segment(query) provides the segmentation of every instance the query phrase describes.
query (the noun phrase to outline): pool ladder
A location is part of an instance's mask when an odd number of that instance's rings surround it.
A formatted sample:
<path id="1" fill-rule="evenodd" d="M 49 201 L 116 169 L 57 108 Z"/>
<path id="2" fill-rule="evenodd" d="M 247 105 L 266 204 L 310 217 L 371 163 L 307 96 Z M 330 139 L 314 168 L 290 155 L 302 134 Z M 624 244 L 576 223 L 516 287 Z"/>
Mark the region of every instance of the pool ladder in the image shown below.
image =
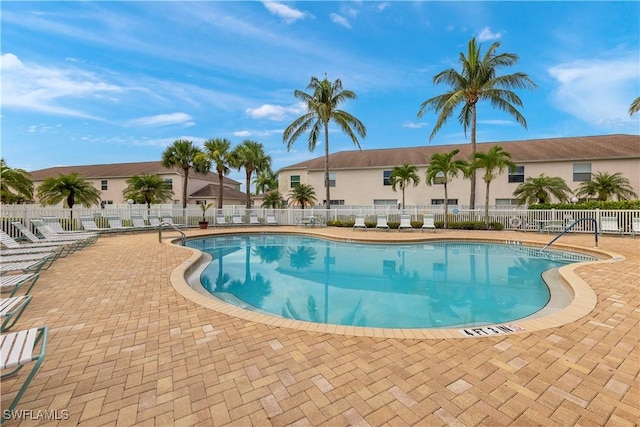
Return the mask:
<path id="1" fill-rule="evenodd" d="M 598 225 L 597 221 L 593 218 L 582 218 L 577 220 L 576 220 L 562 231 L 554 238 L 541 249 L 540 248 L 540 252 L 544 251 L 547 248 L 557 240 L 573 228 L 577 224 L 583 221 L 592 221 L 594 225 L 594 229 L 595 247 L 598 248 Z"/>
<path id="2" fill-rule="evenodd" d="M 180 233 L 181 237 L 181 242 L 182 246 L 185 246 L 185 242 L 186 236 L 184 232 L 183 232 L 173 224 L 163 221 L 158 226 L 158 235 L 159 243 L 162 243 L 162 232 L 163 226 L 168 226 L 170 227 L 179 233 Z"/>

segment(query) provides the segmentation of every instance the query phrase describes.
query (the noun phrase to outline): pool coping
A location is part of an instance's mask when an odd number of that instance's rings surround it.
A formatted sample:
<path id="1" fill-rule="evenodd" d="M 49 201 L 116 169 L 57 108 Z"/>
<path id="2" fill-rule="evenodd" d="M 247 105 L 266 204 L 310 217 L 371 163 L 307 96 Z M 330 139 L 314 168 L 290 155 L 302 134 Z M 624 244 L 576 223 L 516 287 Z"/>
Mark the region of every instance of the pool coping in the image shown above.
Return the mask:
<path id="1" fill-rule="evenodd" d="M 567 307 L 552 314 L 540 317 L 534 315 L 508 324 L 500 324 L 477 327 L 404 329 L 398 328 L 382 328 L 321 324 L 279 317 L 248 310 L 229 304 L 212 296 L 198 282 L 190 281 L 189 277 L 195 274 L 208 263 L 208 255 L 195 248 L 191 248 L 176 244 L 181 239 L 173 239 L 168 243 L 190 250 L 191 256 L 171 272 L 170 281 L 174 289 L 182 296 L 195 303 L 211 310 L 248 321 L 272 326 L 313 332 L 366 337 L 409 339 L 477 338 L 509 334 L 519 334 L 559 327 L 575 321 L 589 314 L 597 305 L 597 296 L 591 288 L 575 271 L 582 266 L 597 263 L 619 262 L 625 259 L 622 255 L 602 249 L 555 243 L 554 248 L 595 255 L 599 260 L 578 262 L 558 268 L 558 275 L 573 295 L 573 299 Z M 308 230 L 283 230 L 275 228 L 269 231 L 248 229 L 218 230 L 214 232 L 189 236 L 194 238 L 211 237 L 230 234 L 261 234 L 270 233 L 308 235 L 338 241 L 372 243 L 380 240 L 363 237 L 348 237 L 334 236 L 321 233 L 322 229 Z M 447 236 L 430 234 L 426 235 L 421 234 L 420 238 L 402 239 L 387 243 L 413 243 L 443 241 L 467 241 L 497 243 L 505 243 L 504 239 L 485 237 L 475 237 Z M 534 247 L 543 247 L 538 241 L 518 240 L 519 244 Z"/>

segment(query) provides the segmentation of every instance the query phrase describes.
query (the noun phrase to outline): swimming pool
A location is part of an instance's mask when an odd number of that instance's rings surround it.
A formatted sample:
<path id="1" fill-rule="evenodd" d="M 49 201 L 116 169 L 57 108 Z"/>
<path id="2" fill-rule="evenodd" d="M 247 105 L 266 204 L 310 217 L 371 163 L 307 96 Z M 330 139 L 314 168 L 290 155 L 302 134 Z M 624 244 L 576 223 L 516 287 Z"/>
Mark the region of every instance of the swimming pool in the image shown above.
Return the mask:
<path id="1" fill-rule="evenodd" d="M 550 296 L 549 289 L 541 278 L 542 272 L 573 262 L 596 259 L 586 255 L 548 250 L 542 253 L 538 249 L 519 245 L 461 242 L 437 242 L 392 244 L 341 242 L 308 236 L 269 234 L 244 234 L 190 239 L 186 245 L 210 254 L 213 260 L 202 273 L 200 280 L 204 288 L 217 298 L 246 309 L 281 317 L 317 323 L 387 328 L 451 328 L 504 323 L 529 316 L 546 305 Z"/>

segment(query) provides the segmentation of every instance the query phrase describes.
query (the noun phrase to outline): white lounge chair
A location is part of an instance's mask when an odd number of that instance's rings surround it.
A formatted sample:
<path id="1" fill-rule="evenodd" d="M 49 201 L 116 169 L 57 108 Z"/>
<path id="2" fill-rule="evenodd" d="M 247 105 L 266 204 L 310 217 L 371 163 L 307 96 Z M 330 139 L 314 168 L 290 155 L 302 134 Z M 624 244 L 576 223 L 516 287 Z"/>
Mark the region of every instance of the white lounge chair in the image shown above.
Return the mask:
<path id="1" fill-rule="evenodd" d="M 362 229 L 366 231 L 367 228 L 365 222 L 365 215 L 363 214 L 356 214 L 355 217 L 355 221 L 353 227 L 353 229 Z"/>
<path id="2" fill-rule="evenodd" d="M 154 215 L 149 215 L 148 220 L 149 218 L 149 223 L 152 227 L 156 227 L 160 226 L 160 220 L 158 216 Z"/>
<path id="3" fill-rule="evenodd" d="M 621 235 L 622 231 L 618 224 L 618 218 L 614 216 L 603 216 L 601 219 L 601 234 L 606 233 L 615 233 Z"/>
<path id="4" fill-rule="evenodd" d="M 131 218 L 133 226 L 134 227 L 140 230 L 148 230 L 154 228 L 152 225 L 147 225 L 144 219 L 141 215 L 131 215 Z"/>
<path id="5" fill-rule="evenodd" d="M 227 222 L 225 215 L 221 213 L 217 213 L 215 216 L 215 225 L 218 226 L 226 226 L 230 225 L 229 222 Z"/>
<path id="6" fill-rule="evenodd" d="M 421 227 L 421 232 L 423 232 L 425 228 L 426 229 L 432 229 L 435 233 L 436 229 L 434 221 L 434 215 L 432 214 L 424 214 L 423 217 L 423 224 Z"/>
<path id="7" fill-rule="evenodd" d="M 23 384 L 11 403 L 7 408 L 4 408 L 5 412 L 12 413 L 24 393 L 43 362 L 46 352 L 46 348 L 48 328 L 46 327 L 34 328 L 0 335 L 0 369 L 3 373 L 0 377 L 3 380 L 16 374 L 25 366 L 32 362 L 36 362 L 31 371 L 27 376 Z M 2 420 L 5 419 L 3 415 Z"/>
<path id="8" fill-rule="evenodd" d="M 245 225 L 245 224 L 242 219 L 242 216 L 239 214 L 233 214 L 232 217 L 232 224 L 242 226 L 240 225 Z"/>
<path id="9" fill-rule="evenodd" d="M 632 226 L 631 233 L 632 237 L 634 237 L 638 234 L 640 234 L 640 218 L 633 218 L 632 221 Z"/>
<path id="10" fill-rule="evenodd" d="M 81 230 L 69 231 L 63 229 L 57 218 L 53 217 L 44 217 L 41 219 L 32 219 L 31 221 L 42 235 L 46 237 L 56 237 L 79 238 L 79 237 L 86 238 L 94 237 L 95 233 Z"/>
<path id="11" fill-rule="evenodd" d="M 2 319 L 2 324 L 0 327 L 0 331 L 4 332 L 4 331 L 9 329 L 16 323 L 30 302 L 32 298 L 30 295 L 22 295 L 17 297 L 1 298 L 0 301 L 0 319 Z"/>
<path id="12" fill-rule="evenodd" d="M 261 225 L 261 223 L 256 213 L 250 213 L 249 216 L 249 225 Z"/>
<path id="13" fill-rule="evenodd" d="M 81 216 L 79 219 L 84 230 L 88 232 L 104 234 L 111 233 L 115 230 L 109 228 L 102 228 L 97 225 L 94 218 L 90 216 Z"/>
<path id="14" fill-rule="evenodd" d="M 28 273 L 4 275 L 0 276 L 0 293 L 13 297 L 19 291 L 23 294 L 28 294 L 35 284 L 39 276 L 39 272 L 34 273 Z M 23 286 L 27 286 L 26 290 L 22 292 Z"/>
<path id="15" fill-rule="evenodd" d="M 411 215 L 409 214 L 401 214 L 401 219 L 400 224 L 398 228 L 398 230 L 409 229 L 407 230 L 412 230 L 413 228 L 411 224 Z"/>
<path id="16" fill-rule="evenodd" d="M 171 215 L 166 214 L 161 216 L 162 222 L 163 222 L 172 226 L 176 228 L 187 228 L 187 225 L 183 224 L 174 223 L 173 218 Z"/>
<path id="17" fill-rule="evenodd" d="M 93 242 L 89 240 L 80 239 L 76 238 L 69 238 L 58 236 L 50 238 L 45 237 L 41 239 L 34 234 L 24 225 L 20 221 L 15 221 L 10 223 L 24 236 L 33 243 L 42 244 L 68 245 L 73 246 L 77 249 L 81 248 Z"/>
<path id="18" fill-rule="evenodd" d="M 390 229 L 387 222 L 387 216 L 385 215 L 380 214 L 378 215 L 377 216 L 377 222 L 375 228 L 378 229 L 383 229 L 388 230 Z"/>
<path id="19" fill-rule="evenodd" d="M 266 217 L 266 224 L 269 225 L 277 225 L 278 223 L 274 212 L 267 212 Z"/>

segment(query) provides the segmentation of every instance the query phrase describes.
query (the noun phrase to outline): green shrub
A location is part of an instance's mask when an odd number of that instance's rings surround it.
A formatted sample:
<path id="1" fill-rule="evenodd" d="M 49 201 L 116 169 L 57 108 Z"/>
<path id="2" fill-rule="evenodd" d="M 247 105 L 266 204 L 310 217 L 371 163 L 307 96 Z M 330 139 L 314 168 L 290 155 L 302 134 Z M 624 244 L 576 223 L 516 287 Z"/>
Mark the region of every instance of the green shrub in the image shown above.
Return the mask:
<path id="1" fill-rule="evenodd" d="M 593 210 L 597 209 L 608 210 L 633 210 L 640 209 L 640 200 L 607 201 L 591 200 L 584 200 L 577 203 L 537 204 L 529 206 L 529 209 L 534 210 L 556 209 L 561 210 Z"/>

